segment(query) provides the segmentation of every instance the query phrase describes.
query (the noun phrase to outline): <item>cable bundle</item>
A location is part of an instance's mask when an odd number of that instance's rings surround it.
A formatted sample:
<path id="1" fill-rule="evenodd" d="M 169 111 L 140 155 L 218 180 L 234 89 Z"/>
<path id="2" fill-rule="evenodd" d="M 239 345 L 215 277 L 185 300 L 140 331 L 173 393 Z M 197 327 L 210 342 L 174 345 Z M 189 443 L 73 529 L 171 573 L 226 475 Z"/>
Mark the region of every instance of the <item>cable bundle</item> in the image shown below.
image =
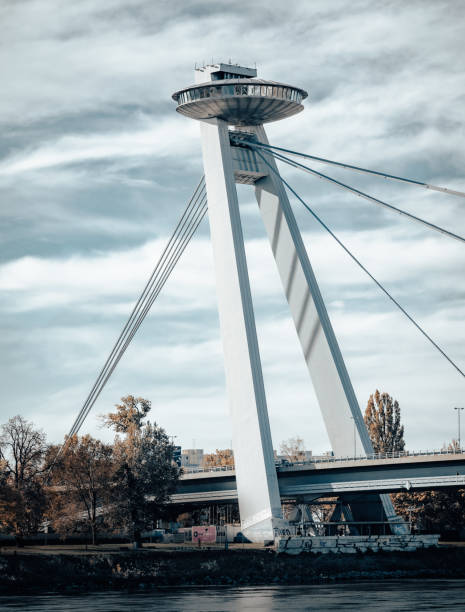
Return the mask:
<path id="1" fill-rule="evenodd" d="M 331 236 L 351 258 L 419 331 L 433 346 L 455 369 L 465 379 L 465 373 L 455 362 L 433 339 L 415 319 L 400 303 L 374 276 L 328 226 L 279 173 L 276 167 L 269 163 L 262 153 L 267 154 L 273 158 L 304 170 L 310 171 L 311 174 L 327 179 L 348 190 L 388 207 L 426 225 L 428 227 L 460 241 L 465 242 L 464 238 L 412 215 L 356 190 L 327 176 L 317 172 L 284 156 L 273 151 L 274 147 L 258 142 L 251 141 L 247 143 L 257 154 L 272 173 L 281 179 L 283 183 L 313 217 Z M 418 182 L 389 175 L 384 175 L 397 180 L 402 180 L 417 184 L 426 188 L 433 189 L 462 197 L 464 193 L 441 188 Z M 349 166 L 345 166 L 351 169 L 363 170 L 367 173 L 371 171 Z M 324 158 L 315 158 L 321 160 Z"/>
<path id="2" fill-rule="evenodd" d="M 162 289 L 207 211 L 207 201 L 204 176 L 203 176 L 183 213 L 174 231 L 156 265 L 146 285 L 104 365 L 71 428 L 68 434 L 67 439 L 78 432 L 114 370 Z M 66 449 L 66 440 L 57 453 L 49 470 L 49 475 L 60 454 Z"/>

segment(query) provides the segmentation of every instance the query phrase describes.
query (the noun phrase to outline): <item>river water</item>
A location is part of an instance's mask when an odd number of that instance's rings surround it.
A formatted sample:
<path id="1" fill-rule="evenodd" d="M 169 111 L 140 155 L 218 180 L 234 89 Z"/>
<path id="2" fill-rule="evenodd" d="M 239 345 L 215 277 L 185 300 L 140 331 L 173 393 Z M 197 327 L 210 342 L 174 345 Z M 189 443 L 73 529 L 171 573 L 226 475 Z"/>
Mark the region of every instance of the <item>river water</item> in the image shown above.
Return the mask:
<path id="1" fill-rule="evenodd" d="M 149 612 L 153 610 L 209 612 L 214 611 L 281 611 L 292 612 L 300 610 L 323 611 L 327 610 L 348 611 L 409 611 L 448 610 L 465 611 L 465 580 L 434 580 L 419 580 L 387 581 L 328 585 L 266 587 L 213 587 L 165 588 L 143 592 L 110 592 L 66 595 L 0 596 L 0 610 L 43 612 L 130 612 L 138 610 Z"/>

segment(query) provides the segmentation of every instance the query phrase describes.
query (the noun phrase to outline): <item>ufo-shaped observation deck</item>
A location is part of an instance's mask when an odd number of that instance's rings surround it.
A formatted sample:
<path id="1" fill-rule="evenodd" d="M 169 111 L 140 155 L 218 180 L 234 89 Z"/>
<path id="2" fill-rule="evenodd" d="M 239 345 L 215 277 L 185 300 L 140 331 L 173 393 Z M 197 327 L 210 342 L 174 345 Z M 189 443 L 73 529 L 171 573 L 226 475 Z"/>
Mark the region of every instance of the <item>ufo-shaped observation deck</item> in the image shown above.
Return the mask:
<path id="1" fill-rule="evenodd" d="M 297 114 L 303 110 L 302 101 L 308 96 L 307 92 L 299 88 L 276 82 L 253 78 L 243 78 L 233 79 L 229 78 L 222 80 L 216 80 L 188 87 L 173 94 L 172 98 L 178 103 L 176 110 L 185 116 L 202 121 L 207 121 L 214 118 L 219 118 L 232 125 L 243 126 L 257 125 L 276 121 Z"/>

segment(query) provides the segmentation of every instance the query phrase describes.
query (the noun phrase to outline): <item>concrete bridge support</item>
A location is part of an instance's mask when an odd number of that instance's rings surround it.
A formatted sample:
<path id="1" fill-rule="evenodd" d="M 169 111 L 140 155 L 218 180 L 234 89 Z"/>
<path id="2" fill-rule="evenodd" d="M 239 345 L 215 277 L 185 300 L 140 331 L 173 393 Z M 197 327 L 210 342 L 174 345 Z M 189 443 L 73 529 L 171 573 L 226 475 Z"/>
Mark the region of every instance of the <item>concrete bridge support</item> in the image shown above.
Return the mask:
<path id="1" fill-rule="evenodd" d="M 373 454 L 373 449 L 351 381 L 348 373 L 314 273 L 283 184 L 273 157 L 264 153 L 267 161 L 274 171 L 261 161 L 261 172 L 266 175 L 255 182 L 255 191 L 257 200 L 299 339 L 333 451 L 338 456 L 351 456 L 357 447 L 362 454 Z M 360 505 L 351 509 L 355 520 L 373 520 L 384 512 L 386 519 L 393 523 L 395 531 L 403 530 L 403 525 L 395 526 L 397 519 L 390 497 L 386 495 L 379 495 L 377 505 L 372 501 L 362 513 Z M 260 142 L 269 143 L 263 126 L 252 128 Z M 355 441 L 351 421 L 355 424 Z M 349 504 L 349 500 L 342 498 L 343 504 Z M 358 518 L 362 514 L 370 518 Z"/>
<path id="2" fill-rule="evenodd" d="M 218 118 L 209 123 L 201 123 L 202 149 L 209 210 L 209 219 L 214 256 L 219 314 L 224 353 L 226 381 L 232 421 L 234 454 L 238 495 L 242 529 L 253 542 L 273 539 L 275 527 L 283 525 L 280 497 L 274 460 L 272 442 L 249 281 L 227 124 Z"/>
<path id="3" fill-rule="evenodd" d="M 228 125 L 235 125 L 237 130 L 253 132 L 261 142 L 268 143 L 262 123 L 291 115 L 302 109 L 300 102 L 307 93 L 284 85 L 253 80 L 257 70 L 222 64 L 196 69 L 196 85 L 174 94 L 180 112 L 200 121 L 203 158 L 215 268 L 220 324 L 224 351 L 226 382 L 231 412 L 237 488 L 242 527 L 252 541 L 272 539 L 275 529 L 284 526 L 272 444 L 239 209 L 235 181 L 255 185 L 257 199 L 298 335 L 335 455 L 346 456 L 353 452 L 353 430 L 350 419 L 356 424 L 356 444 L 367 454 L 373 451 L 357 400 L 321 294 L 282 182 L 273 159 L 269 156 L 269 167 L 247 148 L 232 146 Z M 395 523 L 396 518 L 389 496 L 383 495 L 380 501 L 387 518 Z"/>

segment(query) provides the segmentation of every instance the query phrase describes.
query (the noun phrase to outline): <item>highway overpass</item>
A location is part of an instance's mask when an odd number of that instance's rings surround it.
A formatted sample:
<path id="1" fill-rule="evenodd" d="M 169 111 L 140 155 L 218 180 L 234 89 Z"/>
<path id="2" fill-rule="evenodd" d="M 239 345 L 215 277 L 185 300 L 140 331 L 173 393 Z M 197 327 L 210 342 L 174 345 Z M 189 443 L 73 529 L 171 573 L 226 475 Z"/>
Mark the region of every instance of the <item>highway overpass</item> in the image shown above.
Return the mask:
<path id="1" fill-rule="evenodd" d="M 303 502 L 320 497 L 362 493 L 394 493 L 404 491 L 414 491 L 441 488 L 465 488 L 465 453 L 458 453 L 414 455 L 386 458 L 334 460 L 330 461 L 300 463 L 278 466 L 277 471 L 281 500 L 298 499 Z M 183 474 L 177 488 L 177 492 L 172 497 L 172 504 L 198 504 L 229 503 L 238 501 L 234 469 L 217 468 L 213 471 L 201 471 Z"/>

